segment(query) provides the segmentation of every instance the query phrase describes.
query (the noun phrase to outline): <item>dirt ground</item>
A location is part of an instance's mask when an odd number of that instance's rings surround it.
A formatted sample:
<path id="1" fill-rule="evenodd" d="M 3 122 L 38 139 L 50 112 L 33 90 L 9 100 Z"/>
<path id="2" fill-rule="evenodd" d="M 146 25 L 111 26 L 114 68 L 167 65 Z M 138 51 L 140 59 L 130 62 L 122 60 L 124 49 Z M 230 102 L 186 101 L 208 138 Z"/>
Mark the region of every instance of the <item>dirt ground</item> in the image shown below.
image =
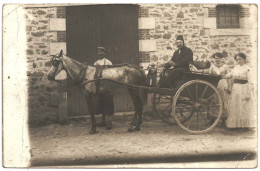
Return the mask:
<path id="1" fill-rule="evenodd" d="M 104 128 L 98 128 L 98 133 L 93 135 L 88 134 L 90 127 L 90 120 L 88 117 L 70 118 L 68 123 L 63 125 L 54 123 L 30 128 L 31 158 L 31 163 L 33 167 L 48 166 L 81 166 L 90 167 L 96 165 L 101 168 L 109 167 L 109 163 L 113 167 L 117 164 L 122 164 L 132 164 L 145 163 L 143 164 L 168 163 L 168 165 L 154 165 L 154 167 L 177 167 L 177 165 L 169 165 L 169 163 L 209 161 L 251 161 L 244 166 L 239 162 L 233 167 L 254 167 L 257 165 L 257 134 L 255 130 L 243 132 L 235 130 L 229 130 L 219 125 L 210 132 L 205 134 L 193 135 L 186 132 L 176 125 L 169 125 L 156 118 L 148 116 L 144 116 L 144 122 L 140 131 L 136 132 L 127 132 L 128 125 L 132 119 L 132 115 L 120 114 L 122 115 L 115 115 L 112 130 L 107 130 Z M 131 167 L 141 167 L 139 164 Z M 100 115 L 97 119 L 100 120 Z"/>

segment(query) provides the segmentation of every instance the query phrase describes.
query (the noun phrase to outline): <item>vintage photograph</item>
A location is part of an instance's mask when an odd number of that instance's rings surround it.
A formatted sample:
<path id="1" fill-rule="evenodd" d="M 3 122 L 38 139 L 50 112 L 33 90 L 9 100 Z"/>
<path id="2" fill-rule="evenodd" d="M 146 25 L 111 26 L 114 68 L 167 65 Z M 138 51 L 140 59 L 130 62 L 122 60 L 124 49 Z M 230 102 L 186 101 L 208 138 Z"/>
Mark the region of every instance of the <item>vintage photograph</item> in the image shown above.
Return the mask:
<path id="1" fill-rule="evenodd" d="M 2 63 L 3 97 L 3 126 L 2 130 L 3 154 L 3 167 L 42 168 L 164 168 L 256 168 L 258 164 L 257 114 L 258 90 L 258 8 L 257 4 L 238 3 L 234 4 L 211 4 L 175 3 L 149 4 L 141 3 L 139 4 L 4 4 L 3 9 L 3 25 L 2 29 L 3 55 Z"/>

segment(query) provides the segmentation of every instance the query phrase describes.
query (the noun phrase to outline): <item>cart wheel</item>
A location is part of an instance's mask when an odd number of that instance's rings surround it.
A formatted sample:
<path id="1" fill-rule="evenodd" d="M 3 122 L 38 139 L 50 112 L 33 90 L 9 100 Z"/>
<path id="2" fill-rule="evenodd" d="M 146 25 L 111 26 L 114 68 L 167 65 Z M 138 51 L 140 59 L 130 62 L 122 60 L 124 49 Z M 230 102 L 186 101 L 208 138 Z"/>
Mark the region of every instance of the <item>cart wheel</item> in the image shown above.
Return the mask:
<path id="1" fill-rule="evenodd" d="M 171 95 L 165 95 L 154 93 L 153 100 L 153 110 L 157 117 L 163 121 L 164 122 L 170 125 L 175 125 L 176 123 L 175 119 L 171 114 L 172 110 L 172 106 L 173 96 Z M 176 80 L 174 86 L 173 84 L 171 89 L 177 91 L 184 83 L 183 79 L 179 79 L 181 80 Z M 182 116 L 184 117 L 180 118 L 180 122 L 184 122 L 189 119 L 189 115 L 191 114 L 183 114 Z"/>
<path id="2" fill-rule="evenodd" d="M 172 114 L 175 119 L 177 124 L 183 129 L 189 132 L 194 134 L 203 133 L 207 132 L 211 130 L 216 126 L 220 119 L 222 114 L 223 106 L 222 100 L 218 91 L 212 84 L 206 81 L 200 80 L 191 80 L 182 85 L 175 94 L 172 105 Z M 183 123 L 182 119 L 184 114 L 184 116 L 190 116 Z"/>

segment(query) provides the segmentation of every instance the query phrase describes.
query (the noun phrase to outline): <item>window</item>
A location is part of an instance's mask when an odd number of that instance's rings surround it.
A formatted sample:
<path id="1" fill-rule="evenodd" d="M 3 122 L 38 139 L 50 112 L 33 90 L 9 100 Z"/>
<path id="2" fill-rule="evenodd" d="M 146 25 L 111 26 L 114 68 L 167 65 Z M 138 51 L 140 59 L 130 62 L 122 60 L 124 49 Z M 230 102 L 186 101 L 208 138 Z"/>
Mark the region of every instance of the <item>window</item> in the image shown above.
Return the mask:
<path id="1" fill-rule="evenodd" d="M 239 28 L 239 17 L 240 9 L 238 5 L 219 5 L 216 7 L 217 21 L 217 27 L 218 29 L 233 28 Z"/>

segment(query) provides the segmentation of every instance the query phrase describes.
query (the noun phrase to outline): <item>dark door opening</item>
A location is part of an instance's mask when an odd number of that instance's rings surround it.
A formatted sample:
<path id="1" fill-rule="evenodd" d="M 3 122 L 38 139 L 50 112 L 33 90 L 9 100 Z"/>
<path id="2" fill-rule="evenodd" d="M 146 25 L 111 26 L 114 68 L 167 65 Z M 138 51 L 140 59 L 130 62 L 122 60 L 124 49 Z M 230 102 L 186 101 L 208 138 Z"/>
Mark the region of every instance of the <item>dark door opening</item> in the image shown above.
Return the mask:
<path id="1" fill-rule="evenodd" d="M 107 58 L 112 61 L 113 64 L 128 63 L 138 65 L 139 61 L 138 27 L 138 5 L 88 5 L 86 6 L 71 6 L 66 8 L 67 15 L 66 22 L 67 46 L 67 55 L 72 58 L 81 62 L 86 62 L 92 65 L 96 60 L 96 46 L 104 46 L 107 50 Z M 69 111 L 70 115 L 80 115 L 88 113 L 84 97 L 79 90 L 79 89 L 68 82 L 68 91 Z M 115 104 L 115 111 L 126 111 L 133 110 L 133 106 L 126 90 L 118 90 L 114 98 Z"/>

